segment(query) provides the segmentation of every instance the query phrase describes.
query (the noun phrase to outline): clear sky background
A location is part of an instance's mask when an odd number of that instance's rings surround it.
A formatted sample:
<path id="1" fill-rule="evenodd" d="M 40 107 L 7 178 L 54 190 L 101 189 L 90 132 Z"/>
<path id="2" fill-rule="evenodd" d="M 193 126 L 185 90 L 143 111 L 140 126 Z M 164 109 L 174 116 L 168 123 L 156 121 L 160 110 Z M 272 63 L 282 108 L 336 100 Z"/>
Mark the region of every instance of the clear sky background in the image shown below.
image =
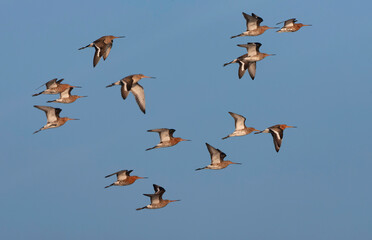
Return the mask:
<path id="1" fill-rule="evenodd" d="M 244 239 L 327 240 L 372 239 L 371 177 L 372 155 L 370 144 L 371 105 L 372 101 L 370 3 L 366 1 L 222 1 L 218 0 L 162 1 L 115 0 L 107 1 L 18 1 L 2 0 L 0 4 L 1 31 L 0 112 L 1 131 L 0 184 L 0 239 L 104 239 L 117 238 L 150 239 Z M 276 33 L 273 29 L 257 37 L 230 38 L 246 29 L 242 11 L 257 14 L 264 19 L 263 25 L 274 26 L 278 22 L 294 17 L 304 24 L 314 24 L 295 33 Z M 248 125 L 260 129 L 283 123 L 299 127 L 285 130 L 281 151 L 276 154 L 270 134 L 251 135 L 220 140 L 235 129 L 229 111 L 244 115 Z M 240 81 L 237 76 L 238 64 L 221 67 L 225 63 L 245 53 L 236 44 L 248 42 L 262 42 L 261 52 L 278 54 L 257 63 L 256 79 L 252 81 L 247 73 Z M 125 101 L 121 99 L 119 87 L 105 89 L 107 85 L 135 72 L 157 77 L 142 80 L 147 102 L 146 116 L 140 111 L 132 95 Z M 66 83 L 84 88 L 72 90 L 74 94 L 89 96 L 70 104 L 49 104 L 45 101 L 56 99 L 57 95 L 32 96 L 38 86 L 53 78 L 65 78 Z M 125 39 L 117 39 L 107 60 L 101 60 L 96 68 L 91 67 L 94 49 L 77 50 L 104 35 L 126 35 Z M 62 127 L 31 134 L 46 123 L 45 114 L 32 105 L 46 105 L 63 108 L 61 115 L 82 120 L 69 122 Z M 218 171 L 206 170 L 195 172 L 194 169 L 208 165 L 210 160 L 205 141 L 224 151 L 228 160 L 244 163 Z M 164 127 L 177 129 L 174 136 L 193 140 L 169 148 L 144 151 L 158 143 L 158 135 L 145 130 Z M 138 211 L 134 209 L 149 204 L 149 199 L 141 194 L 153 192 L 153 182 L 166 188 L 165 199 L 182 199 L 162 209 Z M 103 188 L 115 180 L 103 176 L 122 169 L 134 169 L 133 175 L 150 177 L 130 186 Z"/>

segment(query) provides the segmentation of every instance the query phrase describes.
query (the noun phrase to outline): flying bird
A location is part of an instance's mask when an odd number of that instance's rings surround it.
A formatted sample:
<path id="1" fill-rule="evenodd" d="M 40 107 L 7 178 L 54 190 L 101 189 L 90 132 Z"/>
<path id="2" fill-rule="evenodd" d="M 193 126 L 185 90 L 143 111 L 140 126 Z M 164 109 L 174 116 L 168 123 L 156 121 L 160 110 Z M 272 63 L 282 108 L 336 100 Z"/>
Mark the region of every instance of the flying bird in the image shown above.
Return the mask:
<path id="1" fill-rule="evenodd" d="M 32 95 L 33 96 L 37 96 L 41 94 L 59 94 L 69 88 L 82 88 L 78 86 L 72 86 L 68 84 L 64 84 L 60 83 L 65 79 L 61 79 L 57 80 L 57 78 L 51 80 L 37 88 L 38 89 L 43 86 L 45 85 L 46 86 L 46 90 L 43 91 Z"/>
<path id="2" fill-rule="evenodd" d="M 217 170 L 225 168 L 229 165 L 232 164 L 240 164 L 242 163 L 238 163 L 232 162 L 228 160 L 224 160 L 224 159 L 226 156 L 226 154 L 220 150 L 213 147 L 207 143 L 206 144 L 207 148 L 210 154 L 211 160 L 211 164 L 205 167 L 196 169 L 196 170 L 209 169 Z"/>
<path id="3" fill-rule="evenodd" d="M 113 44 L 113 40 L 117 38 L 123 38 L 126 36 L 121 36 L 117 37 L 110 35 L 107 36 L 104 36 L 98 39 L 84 47 L 79 48 L 78 50 L 80 50 L 84 49 L 88 47 L 93 47 L 95 48 L 95 52 L 93 60 L 93 67 L 95 67 L 99 61 L 102 56 L 105 61 L 109 54 Z"/>
<path id="4" fill-rule="evenodd" d="M 265 129 L 265 130 L 257 132 L 254 134 L 265 133 L 271 133 L 276 151 L 279 152 L 281 145 L 283 137 L 283 133 L 284 129 L 289 128 L 297 128 L 294 126 L 289 126 L 285 124 L 278 124 Z"/>
<path id="5" fill-rule="evenodd" d="M 261 53 L 259 50 L 262 45 L 261 43 L 255 42 L 257 43 L 238 44 L 237 46 L 246 48 L 247 50 L 247 54 L 245 54 L 223 65 L 224 67 L 230 64 L 235 63 L 239 63 L 239 68 L 238 73 L 239 79 L 241 79 L 245 73 L 247 69 L 249 73 L 252 80 L 254 80 L 256 72 L 256 62 L 261 60 L 268 56 L 272 56 L 276 55 L 274 54 Z"/>
<path id="6" fill-rule="evenodd" d="M 135 75 L 130 75 L 122 79 L 107 86 L 106 87 L 106 88 L 111 87 L 117 85 L 121 85 L 121 95 L 124 100 L 126 99 L 130 92 L 132 92 L 139 107 L 144 114 L 146 113 L 145 106 L 145 99 L 144 90 L 142 86 L 138 83 L 142 78 L 154 78 L 156 77 L 152 77 L 146 76 L 142 74 L 133 74 Z"/>
<path id="7" fill-rule="evenodd" d="M 235 113 L 229 112 L 230 115 L 234 118 L 235 122 L 235 131 L 222 139 L 226 139 L 230 137 L 238 136 L 242 136 L 247 135 L 254 131 L 260 131 L 256 129 L 251 127 L 246 127 L 245 123 L 246 119 L 246 118 L 241 115 Z"/>
<path id="8" fill-rule="evenodd" d="M 62 110 L 63 109 L 57 108 L 55 108 L 47 106 L 41 106 L 35 105 L 34 107 L 39 109 L 45 112 L 47 119 L 47 124 L 38 130 L 34 132 L 34 134 L 42 130 L 59 127 L 63 125 L 69 120 L 80 120 L 66 117 L 60 117 L 59 115 Z"/>
<path id="9" fill-rule="evenodd" d="M 146 149 L 146 151 L 153 149 L 158 148 L 170 147 L 175 145 L 182 141 L 191 141 L 189 140 L 188 140 L 176 137 L 177 138 L 173 137 L 173 133 L 177 130 L 173 129 L 161 128 L 160 129 L 156 129 L 148 130 L 148 132 L 155 132 L 159 133 L 160 141 L 160 143 L 155 146 L 151 148 Z"/>
<path id="10" fill-rule="evenodd" d="M 154 189 L 155 193 L 153 194 L 142 194 L 148 197 L 150 197 L 151 201 L 151 204 L 141 208 L 137 208 L 136 210 L 149 209 L 156 209 L 165 207 L 165 206 L 169 204 L 167 203 L 179 201 L 181 200 L 166 200 L 162 199 L 162 195 L 164 194 L 165 190 L 164 188 L 155 184 L 153 184 Z"/>
<path id="11" fill-rule="evenodd" d="M 300 23 L 294 23 L 298 21 L 297 20 L 296 18 L 292 18 L 285 21 L 277 23 L 277 25 L 282 23 L 284 22 L 284 26 L 279 30 L 276 32 L 294 32 L 298 31 L 301 27 L 306 26 L 313 26 L 311 25 L 307 25 Z"/>
<path id="12" fill-rule="evenodd" d="M 116 175 L 117 179 L 117 181 L 105 187 L 106 188 L 113 186 L 125 186 L 133 184 L 137 179 L 146 179 L 147 177 L 130 176 L 130 173 L 134 170 L 122 170 L 117 172 L 116 172 L 109 175 L 105 176 L 105 178 L 112 177 L 110 176 Z"/>
<path id="13" fill-rule="evenodd" d="M 276 29 L 276 27 L 260 26 L 260 24 L 263 20 L 262 18 L 252 13 L 252 16 L 243 12 L 242 13 L 246 21 L 246 24 L 247 30 L 239 35 L 233 36 L 230 38 L 234 38 L 244 36 L 257 36 L 262 34 L 268 29 Z"/>
<path id="14" fill-rule="evenodd" d="M 64 103 L 66 104 L 75 102 L 78 98 L 88 97 L 86 96 L 71 95 L 71 90 L 72 92 L 73 87 L 71 87 L 67 88 L 67 89 L 60 93 L 60 98 L 55 100 L 49 101 L 47 102 L 49 103 L 53 102 L 60 103 Z"/>

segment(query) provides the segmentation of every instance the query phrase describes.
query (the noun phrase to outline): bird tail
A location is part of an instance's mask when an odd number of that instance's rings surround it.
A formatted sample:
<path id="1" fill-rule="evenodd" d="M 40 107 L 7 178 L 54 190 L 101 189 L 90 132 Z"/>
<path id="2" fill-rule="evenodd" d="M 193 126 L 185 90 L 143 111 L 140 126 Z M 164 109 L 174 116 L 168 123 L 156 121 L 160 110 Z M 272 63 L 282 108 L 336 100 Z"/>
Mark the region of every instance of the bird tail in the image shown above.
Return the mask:
<path id="1" fill-rule="evenodd" d="M 92 47 L 93 45 L 93 43 L 90 44 L 84 47 L 79 48 L 78 50 L 80 50 L 84 49 L 88 47 Z"/>
<path id="2" fill-rule="evenodd" d="M 138 208 L 135 210 L 139 211 L 138 210 L 146 209 L 147 207 L 146 205 L 145 207 Z"/>
<path id="3" fill-rule="evenodd" d="M 39 132 L 44 129 L 43 127 L 33 133 L 34 134 Z"/>
<path id="4" fill-rule="evenodd" d="M 230 64 L 238 62 L 235 60 L 237 59 L 234 60 L 230 62 L 226 63 L 223 65 L 224 67 Z"/>
<path id="5" fill-rule="evenodd" d="M 151 150 L 157 148 L 157 146 L 154 146 L 154 147 L 146 149 L 146 151 Z"/>
<path id="6" fill-rule="evenodd" d="M 111 84 L 106 86 L 106 88 L 110 87 L 115 86 L 115 83 L 113 83 Z"/>
<path id="7" fill-rule="evenodd" d="M 242 34 L 238 34 L 240 35 L 231 36 L 231 39 L 242 36 Z"/>
<path id="8" fill-rule="evenodd" d="M 104 188 L 108 188 L 114 185 L 114 183 L 113 183 L 109 185 L 104 187 Z"/>
<path id="9" fill-rule="evenodd" d="M 37 96 L 43 93 L 44 92 L 40 92 L 32 95 L 33 97 L 36 96 Z"/>

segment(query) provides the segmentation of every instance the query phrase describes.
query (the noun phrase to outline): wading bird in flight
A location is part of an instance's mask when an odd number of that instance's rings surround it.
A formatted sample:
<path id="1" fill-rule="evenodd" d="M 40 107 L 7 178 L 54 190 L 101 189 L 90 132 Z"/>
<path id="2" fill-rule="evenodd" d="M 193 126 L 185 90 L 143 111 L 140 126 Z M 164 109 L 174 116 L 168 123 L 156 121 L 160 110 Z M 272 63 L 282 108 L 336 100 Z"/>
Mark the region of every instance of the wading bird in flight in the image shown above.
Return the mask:
<path id="1" fill-rule="evenodd" d="M 113 44 L 113 40 L 117 38 L 124 38 L 124 36 L 114 37 L 116 36 L 109 35 L 107 36 L 103 36 L 100 38 L 91 43 L 84 47 L 79 48 L 78 50 L 80 50 L 84 49 L 88 47 L 93 47 L 95 48 L 95 52 L 93 60 L 93 67 L 95 67 L 99 61 L 102 56 L 105 61 L 109 54 Z"/>
<path id="2" fill-rule="evenodd" d="M 289 128 L 297 128 L 294 126 L 289 126 L 285 124 L 278 124 L 280 125 L 275 125 L 265 129 L 265 130 L 257 132 L 254 134 L 265 133 L 271 133 L 276 151 L 279 152 L 281 145 L 283 137 L 283 133 L 284 129 Z"/>
<path id="3" fill-rule="evenodd" d="M 151 204 L 141 208 L 137 208 L 136 210 L 149 209 L 156 209 L 165 207 L 168 203 L 172 202 L 181 201 L 179 200 L 166 200 L 162 199 L 162 195 L 164 194 L 165 190 L 164 188 L 155 184 L 153 184 L 154 189 L 155 193 L 153 194 L 142 194 L 151 198 Z"/>

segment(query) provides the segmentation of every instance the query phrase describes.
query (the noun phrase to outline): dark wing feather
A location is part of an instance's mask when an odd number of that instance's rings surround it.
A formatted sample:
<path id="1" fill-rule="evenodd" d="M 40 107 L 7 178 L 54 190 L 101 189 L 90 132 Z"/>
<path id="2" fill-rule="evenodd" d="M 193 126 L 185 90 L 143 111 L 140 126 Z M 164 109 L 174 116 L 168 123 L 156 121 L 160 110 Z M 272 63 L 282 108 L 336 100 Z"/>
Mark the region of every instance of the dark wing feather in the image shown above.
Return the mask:
<path id="1" fill-rule="evenodd" d="M 48 89 L 54 84 L 56 84 L 57 78 L 55 78 L 49 81 L 45 84 L 47 89 Z"/>
<path id="2" fill-rule="evenodd" d="M 169 134 L 171 138 L 173 137 L 173 133 L 177 130 L 173 129 L 169 129 Z"/>
<path id="3" fill-rule="evenodd" d="M 252 16 L 256 18 L 257 22 L 258 27 L 262 21 L 263 23 L 263 19 L 257 15 L 253 13 L 252 12 Z"/>
<path id="4" fill-rule="evenodd" d="M 130 91 L 127 90 L 126 83 L 120 83 L 122 84 L 121 89 L 121 95 L 124 100 L 126 99 L 130 92 Z"/>
<path id="5" fill-rule="evenodd" d="M 273 138 L 274 145 L 277 152 L 279 152 L 281 145 L 283 137 L 283 132 L 282 130 L 278 131 L 276 130 L 270 129 L 270 132 Z"/>
<path id="6" fill-rule="evenodd" d="M 246 64 L 242 61 L 239 61 L 239 67 L 238 74 L 240 80 L 244 75 L 247 68 Z"/>
<path id="7" fill-rule="evenodd" d="M 143 87 L 139 84 L 138 83 L 133 86 L 132 86 L 131 90 L 139 107 L 144 114 L 145 112 L 145 96 Z"/>
<path id="8" fill-rule="evenodd" d="M 256 71 L 256 62 L 248 62 L 248 71 L 252 80 L 254 80 Z"/>
<path id="9" fill-rule="evenodd" d="M 97 44 L 92 45 L 94 46 L 96 51 L 95 52 L 93 60 L 93 66 L 95 67 L 98 63 L 102 55 L 102 52 L 100 48 L 95 45 Z"/>
<path id="10" fill-rule="evenodd" d="M 112 47 L 112 43 L 110 43 L 106 45 L 104 51 L 102 55 L 104 60 L 106 60 L 106 59 L 108 56 Z"/>

